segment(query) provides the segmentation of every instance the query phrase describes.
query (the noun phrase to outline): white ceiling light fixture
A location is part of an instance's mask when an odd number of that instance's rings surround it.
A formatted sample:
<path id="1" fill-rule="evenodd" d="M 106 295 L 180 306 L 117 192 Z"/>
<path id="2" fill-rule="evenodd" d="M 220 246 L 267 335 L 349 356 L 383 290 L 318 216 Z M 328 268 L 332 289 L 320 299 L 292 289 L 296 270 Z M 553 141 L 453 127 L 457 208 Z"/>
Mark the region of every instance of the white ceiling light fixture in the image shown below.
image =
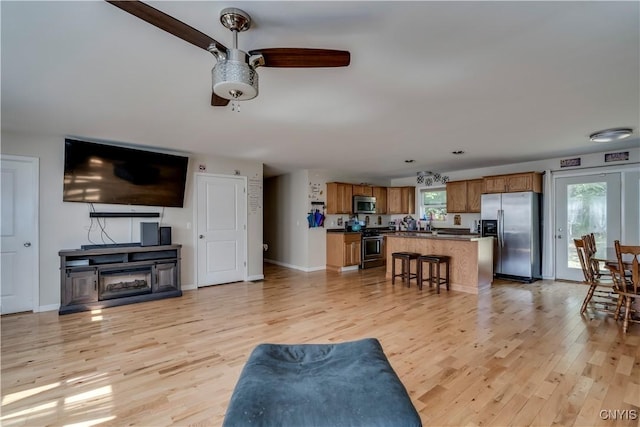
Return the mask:
<path id="1" fill-rule="evenodd" d="M 590 140 L 594 142 L 611 142 L 621 140 L 627 138 L 632 135 L 634 129 L 628 128 L 613 128 L 609 129 L 603 130 L 590 134 Z"/>
<path id="2" fill-rule="evenodd" d="M 212 90 L 218 96 L 232 101 L 232 107 L 233 111 L 239 111 L 239 104 L 235 101 L 241 101 L 253 99 L 258 95 L 258 75 L 255 68 L 264 64 L 264 57 L 260 55 L 250 56 L 238 48 L 238 33 L 249 29 L 251 25 L 251 18 L 246 12 L 235 8 L 226 8 L 221 11 L 220 22 L 233 33 L 233 47 L 224 52 L 219 49 L 214 42 L 207 49 L 216 57 L 217 62 L 212 71 Z"/>

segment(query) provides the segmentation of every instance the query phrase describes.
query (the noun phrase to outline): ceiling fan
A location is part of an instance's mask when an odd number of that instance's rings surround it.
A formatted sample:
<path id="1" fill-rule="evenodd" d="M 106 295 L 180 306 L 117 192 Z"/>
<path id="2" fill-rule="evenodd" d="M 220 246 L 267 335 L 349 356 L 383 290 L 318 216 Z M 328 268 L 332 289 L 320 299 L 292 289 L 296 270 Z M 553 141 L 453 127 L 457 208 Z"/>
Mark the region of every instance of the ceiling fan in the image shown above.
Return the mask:
<path id="1" fill-rule="evenodd" d="M 167 14 L 140 1 L 126 1 L 105 0 L 109 3 L 177 37 L 213 54 L 218 61 L 212 70 L 212 91 L 211 106 L 225 106 L 231 101 L 238 101 L 252 99 L 258 95 L 258 75 L 255 69 L 261 66 L 270 67 L 302 68 L 321 67 L 341 67 L 350 65 L 350 55 L 349 51 L 303 48 L 277 48 L 257 49 L 246 52 L 237 48 L 237 33 L 248 30 L 251 25 L 251 17 L 245 12 L 236 8 L 228 8 L 221 10 L 220 22 L 233 33 L 233 47 L 229 48 L 205 34 Z"/>

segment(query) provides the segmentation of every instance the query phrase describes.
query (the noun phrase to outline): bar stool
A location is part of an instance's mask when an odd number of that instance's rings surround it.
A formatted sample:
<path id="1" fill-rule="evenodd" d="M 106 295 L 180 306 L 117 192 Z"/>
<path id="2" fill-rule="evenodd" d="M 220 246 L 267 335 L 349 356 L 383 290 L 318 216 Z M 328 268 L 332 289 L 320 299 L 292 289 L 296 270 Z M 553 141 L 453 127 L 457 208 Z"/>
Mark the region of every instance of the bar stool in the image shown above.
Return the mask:
<path id="1" fill-rule="evenodd" d="M 417 260 L 420 255 L 419 253 L 409 252 L 393 252 L 392 255 L 392 284 L 395 284 L 395 277 L 401 277 L 403 281 L 407 284 L 407 287 L 410 287 L 410 280 L 413 278 L 417 278 L 417 273 L 411 273 L 411 260 Z M 401 260 L 402 269 L 400 273 L 396 275 L 396 260 Z"/>
<path id="2" fill-rule="evenodd" d="M 430 287 L 434 284 L 436 284 L 436 288 L 438 295 L 440 292 L 440 285 L 445 284 L 448 291 L 450 287 L 449 283 L 450 271 L 450 256 L 438 255 L 428 254 L 430 255 L 421 255 L 417 261 L 417 272 L 418 276 L 417 278 L 418 286 L 422 291 L 423 282 L 428 281 Z M 428 271 L 429 275 L 425 278 L 423 274 L 424 270 L 424 263 L 428 263 L 429 269 Z M 445 264 L 446 277 L 441 277 L 441 264 Z M 434 266 L 436 274 L 434 278 Z"/>

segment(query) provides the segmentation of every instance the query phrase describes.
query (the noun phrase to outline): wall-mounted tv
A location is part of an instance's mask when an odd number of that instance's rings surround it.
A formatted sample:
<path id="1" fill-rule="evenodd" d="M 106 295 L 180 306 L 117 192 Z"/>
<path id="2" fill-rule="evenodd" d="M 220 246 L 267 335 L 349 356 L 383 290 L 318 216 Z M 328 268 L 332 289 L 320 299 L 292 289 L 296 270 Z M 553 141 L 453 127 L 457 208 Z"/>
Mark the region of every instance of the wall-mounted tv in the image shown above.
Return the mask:
<path id="1" fill-rule="evenodd" d="M 63 201 L 72 202 L 183 207 L 188 161 L 186 157 L 144 150 L 69 139 L 65 139 Z"/>

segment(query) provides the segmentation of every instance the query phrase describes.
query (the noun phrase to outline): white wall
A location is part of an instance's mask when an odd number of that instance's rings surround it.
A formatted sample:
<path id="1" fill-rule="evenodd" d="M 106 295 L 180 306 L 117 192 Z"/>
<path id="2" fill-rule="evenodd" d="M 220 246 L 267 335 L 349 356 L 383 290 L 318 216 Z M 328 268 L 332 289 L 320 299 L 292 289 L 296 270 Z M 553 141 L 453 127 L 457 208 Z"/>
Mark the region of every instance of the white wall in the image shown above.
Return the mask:
<path id="1" fill-rule="evenodd" d="M 268 246 L 265 256 L 265 260 L 289 267 L 303 270 L 307 268 L 308 251 L 307 246 L 308 231 L 306 207 L 308 171 L 304 170 L 271 178 L 265 180 L 265 242 Z"/>
<path id="2" fill-rule="evenodd" d="M 64 157 L 64 137 L 18 134 L 2 131 L 1 153 L 40 158 L 39 204 L 40 292 L 39 296 L 40 306 L 49 309 L 60 304 L 60 278 L 58 252 L 63 249 L 75 249 L 84 244 L 90 244 L 87 234 L 90 222 L 88 205 L 83 203 L 62 202 L 62 193 Z M 165 208 L 161 225 L 172 227 L 172 243 L 182 244 L 182 261 L 181 278 L 183 289 L 193 288 L 195 283 L 194 220 L 194 174 L 199 165 L 204 165 L 209 173 L 233 175 L 235 170 L 239 170 L 241 175 L 262 183 L 263 167 L 261 163 L 201 155 L 190 156 L 184 208 Z M 260 187 L 258 196 L 259 208 L 253 213 L 248 208 L 248 280 L 263 278 L 263 257 L 262 244 L 263 224 L 262 192 Z M 139 242 L 139 223 L 145 219 L 133 218 L 106 218 L 106 231 L 118 243 Z M 161 207 L 111 205 L 94 205 L 98 211 L 116 211 L 163 212 Z M 95 243 L 102 243 L 99 233 L 95 232 L 90 236 Z"/>
<path id="3" fill-rule="evenodd" d="M 361 183 L 365 181 L 361 178 L 329 171 L 317 169 L 300 171 L 271 178 L 265 179 L 265 242 L 269 247 L 264 260 L 304 271 L 312 271 L 326 269 L 326 228 L 340 228 L 337 224 L 337 218 L 342 217 L 344 221 L 349 219 L 349 215 L 327 215 L 324 227 L 308 228 L 307 215 L 317 207 L 310 204 L 312 200 L 326 202 L 326 182 L 338 182 Z M 372 185 L 389 186 L 388 181 L 382 180 L 370 181 L 366 182 Z M 389 216 L 383 216 L 382 226 L 387 224 Z M 313 193 L 312 188 L 320 188 L 319 194 Z M 371 216 L 372 226 L 375 219 Z"/>

